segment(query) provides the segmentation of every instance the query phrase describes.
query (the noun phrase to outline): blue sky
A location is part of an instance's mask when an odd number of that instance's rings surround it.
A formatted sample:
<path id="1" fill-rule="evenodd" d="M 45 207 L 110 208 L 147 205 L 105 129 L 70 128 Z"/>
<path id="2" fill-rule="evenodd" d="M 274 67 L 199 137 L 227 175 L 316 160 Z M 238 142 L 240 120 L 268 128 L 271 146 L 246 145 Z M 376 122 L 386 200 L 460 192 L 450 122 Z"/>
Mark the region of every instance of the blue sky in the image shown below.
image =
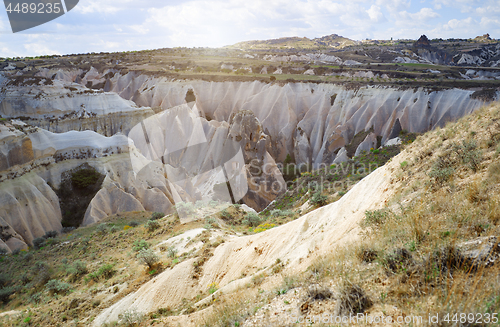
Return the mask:
<path id="1" fill-rule="evenodd" d="M 15 34 L 11 32 L 5 8 L 0 6 L 0 57 L 24 56 L 152 49 L 181 46 L 192 47 L 218 47 L 248 40 L 276 38 L 287 36 L 304 36 L 312 38 L 335 33 L 355 40 L 370 39 L 410 38 L 415 39 L 424 33 L 430 38 L 468 38 L 489 33 L 492 38 L 500 39 L 500 0 L 372 0 L 218 0 L 80 0 L 77 7 L 63 16 L 49 23 Z"/>

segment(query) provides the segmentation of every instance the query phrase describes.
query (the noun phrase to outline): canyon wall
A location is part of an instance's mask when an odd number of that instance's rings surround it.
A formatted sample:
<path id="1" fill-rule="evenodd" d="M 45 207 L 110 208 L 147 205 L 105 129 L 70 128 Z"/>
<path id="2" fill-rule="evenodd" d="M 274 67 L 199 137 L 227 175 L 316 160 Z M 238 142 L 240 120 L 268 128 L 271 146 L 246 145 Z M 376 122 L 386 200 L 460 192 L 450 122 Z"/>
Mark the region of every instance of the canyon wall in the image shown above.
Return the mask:
<path id="1" fill-rule="evenodd" d="M 212 169 L 223 166 L 224 157 L 219 154 L 224 146 L 233 142 L 242 149 L 242 163 L 230 178 L 241 181 L 246 178 L 248 189 L 242 201 L 260 211 L 283 190 L 284 181 L 276 166 L 290 154 L 297 164 L 328 164 L 346 158 L 342 147 L 351 142 L 356 134 L 373 129 L 363 144 L 372 144 L 376 136 L 380 136 L 383 144 L 389 140 L 395 126 L 411 132 L 424 132 L 470 113 L 486 103 L 473 95 L 475 90 L 454 89 L 435 91 L 421 89 L 368 86 L 353 88 L 346 85 L 293 83 L 177 81 L 130 72 L 123 74 L 92 69 L 88 72 L 41 70 L 33 82 L 1 76 L 0 115 L 11 123 L 0 123 L 0 197 L 4 202 L 0 216 L 0 224 L 14 230 L 9 238 L 23 243 L 9 246 L 4 238 L 0 245 L 15 249 L 24 246 L 50 229 L 61 230 L 61 214 L 55 191 L 60 186 L 62 173 L 87 163 L 106 176 L 101 188 L 89 204 L 83 220 L 84 225 L 97 222 L 111 214 L 137 210 L 172 212 L 174 204 L 180 200 L 194 201 L 213 197 L 215 185 L 224 183 L 221 173 L 211 174 Z M 205 143 L 200 154 L 188 149 Z M 183 184 L 177 183 L 172 176 L 185 176 Z M 175 160 L 168 155 L 177 152 Z"/>

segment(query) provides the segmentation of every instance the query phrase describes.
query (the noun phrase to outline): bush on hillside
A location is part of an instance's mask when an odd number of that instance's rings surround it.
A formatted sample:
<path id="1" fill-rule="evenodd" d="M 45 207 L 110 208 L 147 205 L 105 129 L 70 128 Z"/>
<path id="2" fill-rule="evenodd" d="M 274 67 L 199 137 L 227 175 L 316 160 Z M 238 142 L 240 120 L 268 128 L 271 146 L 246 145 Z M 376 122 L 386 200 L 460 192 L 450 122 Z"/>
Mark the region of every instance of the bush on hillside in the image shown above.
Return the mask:
<path id="1" fill-rule="evenodd" d="M 138 253 L 136 257 L 138 258 L 141 263 L 146 265 L 150 268 L 154 266 L 155 264 L 159 262 L 159 256 L 151 249 L 141 249 Z"/>
<path id="2" fill-rule="evenodd" d="M 256 213 L 251 212 L 246 215 L 244 221 L 243 219 L 243 223 L 251 227 L 255 227 L 259 225 L 261 223 L 261 219 L 260 218 Z"/>

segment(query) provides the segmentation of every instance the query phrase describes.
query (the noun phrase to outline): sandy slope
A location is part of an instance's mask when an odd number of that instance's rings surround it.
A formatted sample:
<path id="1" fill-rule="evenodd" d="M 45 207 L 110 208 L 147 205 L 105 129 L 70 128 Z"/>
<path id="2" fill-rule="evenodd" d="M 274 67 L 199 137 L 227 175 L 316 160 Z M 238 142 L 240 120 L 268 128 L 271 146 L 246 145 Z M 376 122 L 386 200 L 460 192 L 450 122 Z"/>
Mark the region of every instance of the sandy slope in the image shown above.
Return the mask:
<path id="1" fill-rule="evenodd" d="M 233 239 L 217 247 L 213 256 L 204 264 L 202 276 L 197 280 L 191 279 L 193 259 L 187 260 L 163 273 L 101 313 L 95 320 L 93 326 L 99 326 L 104 323 L 118 320 L 118 315 L 128 310 L 135 310 L 146 313 L 165 307 L 176 307 L 183 298 L 191 298 L 199 291 L 205 291 L 210 283 L 217 282 L 221 287 L 218 292 L 228 293 L 244 286 L 258 270 L 271 266 L 278 258 L 288 263 L 284 273 L 304 271 L 314 258 L 329 253 L 337 247 L 354 242 L 359 238 L 359 224 L 366 210 L 381 207 L 393 193 L 396 185 L 391 185 L 391 173 L 405 158 L 407 152 L 403 152 L 384 167 L 379 168 L 360 182 L 350 191 L 338 201 L 309 213 L 292 222 L 258 234 Z M 183 326 L 193 324 L 200 312 L 184 317 L 176 317 L 176 321 L 182 321 Z M 242 273 L 246 273 L 248 277 L 241 279 Z"/>

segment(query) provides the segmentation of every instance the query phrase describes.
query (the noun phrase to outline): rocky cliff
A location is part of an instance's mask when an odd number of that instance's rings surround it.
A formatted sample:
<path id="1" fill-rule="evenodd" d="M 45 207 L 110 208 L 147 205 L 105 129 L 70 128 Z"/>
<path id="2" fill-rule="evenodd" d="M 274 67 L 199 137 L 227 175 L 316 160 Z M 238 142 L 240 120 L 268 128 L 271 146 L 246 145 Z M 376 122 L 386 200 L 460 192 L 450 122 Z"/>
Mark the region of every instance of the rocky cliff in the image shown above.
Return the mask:
<path id="1" fill-rule="evenodd" d="M 474 96 L 474 90 L 451 89 L 438 91 L 371 86 L 352 88 L 346 85 L 303 83 L 226 82 L 181 81 L 129 72 L 125 74 L 92 70 L 86 71 L 41 70 L 33 80 L 18 80 L 14 77 L 2 78 L 3 92 L 0 101 L 0 114 L 4 117 L 24 119 L 0 126 L 0 195 L 8 204 L 3 211 L 11 216 L 1 218 L 27 244 L 50 228 L 61 229 L 61 215 L 55 193 L 46 183 L 58 189 L 64 172 L 87 163 L 106 176 L 101 189 L 90 202 L 82 220 L 82 224 L 90 224 L 118 212 L 140 210 L 171 212 L 175 203 L 181 200 L 192 201 L 214 197 L 214 186 L 225 183 L 224 177 L 229 177 L 229 184 L 245 181 L 244 202 L 259 210 L 263 208 L 284 190 L 284 181 L 276 166 L 289 154 L 296 163 L 317 166 L 347 160 L 347 153 L 343 148 L 362 132 L 371 131 L 351 155 L 375 144 L 378 136 L 383 144 L 392 138 L 396 127 L 411 132 L 424 132 L 472 112 L 489 100 Z M 221 154 L 223 147 L 234 142 L 241 148 L 241 165 L 227 176 L 212 172 L 222 166 L 225 159 Z M 21 203 L 17 192 L 31 192 L 27 203 Z"/>

